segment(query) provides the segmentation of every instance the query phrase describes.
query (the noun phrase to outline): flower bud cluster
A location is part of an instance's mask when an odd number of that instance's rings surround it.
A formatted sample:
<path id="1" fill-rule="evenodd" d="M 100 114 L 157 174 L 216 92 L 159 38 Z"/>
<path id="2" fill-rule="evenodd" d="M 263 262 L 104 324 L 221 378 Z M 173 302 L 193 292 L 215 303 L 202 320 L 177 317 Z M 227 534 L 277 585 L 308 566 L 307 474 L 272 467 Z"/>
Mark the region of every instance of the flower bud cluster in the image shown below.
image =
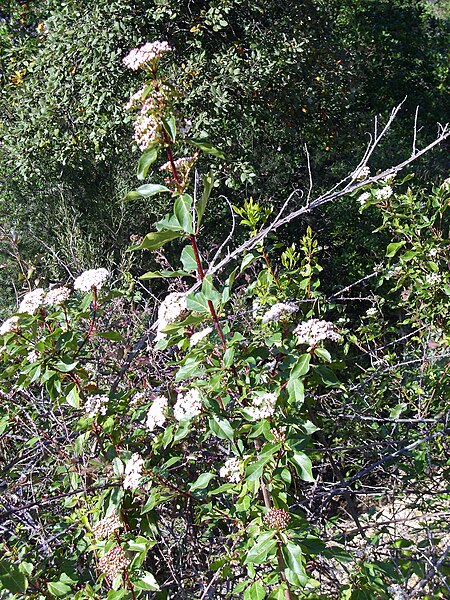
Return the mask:
<path id="1" fill-rule="evenodd" d="M 115 530 L 119 529 L 122 525 L 118 516 L 115 512 L 107 517 L 106 517 L 101 520 L 93 527 L 92 532 L 94 536 L 97 540 L 108 538 Z"/>
<path id="2" fill-rule="evenodd" d="M 131 457 L 127 464 L 125 468 L 125 475 L 124 479 L 123 484 L 124 489 L 128 489 L 133 490 L 137 488 L 140 480 L 142 476 L 142 469 L 144 464 L 144 460 L 140 456 L 138 453 L 134 453 Z"/>
<path id="3" fill-rule="evenodd" d="M 177 421 L 180 421 L 193 418 L 201 413 L 202 406 L 202 402 L 200 394 L 198 390 L 193 388 L 184 393 L 179 393 L 177 397 L 177 401 L 174 407 L 174 416 Z"/>
<path id="4" fill-rule="evenodd" d="M 132 70 L 137 70 L 144 67 L 151 66 L 156 61 L 162 58 L 164 54 L 171 51 L 172 49 L 167 42 L 154 41 L 156 42 L 148 42 L 139 48 L 135 48 L 130 51 L 128 55 L 124 57 L 122 61 L 124 65 Z"/>
<path id="5" fill-rule="evenodd" d="M 166 397 L 161 395 L 153 397 L 153 401 L 147 413 L 147 417 L 146 426 L 150 431 L 154 431 L 154 429 L 158 426 L 162 427 L 166 420 L 168 401 Z"/>
<path id="6" fill-rule="evenodd" d="M 284 318 L 297 311 L 298 309 L 297 305 L 291 302 L 289 303 L 276 303 L 263 315 L 262 319 L 262 323 L 267 323 L 272 321 L 276 322 Z"/>
<path id="7" fill-rule="evenodd" d="M 277 429 L 272 429 L 271 432 L 273 436 L 276 443 L 284 443 L 286 440 L 286 427 L 281 427 Z"/>
<path id="8" fill-rule="evenodd" d="M 105 415 L 107 411 L 107 406 L 109 399 L 107 395 L 94 395 L 88 397 L 83 407 L 85 412 L 88 417 L 93 418 L 99 415 Z"/>
<path id="9" fill-rule="evenodd" d="M 282 530 L 286 528 L 291 518 L 288 512 L 283 509 L 272 508 L 267 511 L 263 519 L 266 526 L 272 529 Z"/>
<path id="10" fill-rule="evenodd" d="M 333 323 L 324 320 L 314 319 L 309 320 L 301 323 L 294 329 L 294 333 L 298 338 L 298 343 L 303 344 L 307 344 L 312 347 L 314 347 L 321 341 L 328 339 L 336 342 L 340 341 L 341 337 L 337 332 Z"/>
<path id="11" fill-rule="evenodd" d="M 157 334 L 155 339 L 158 340 L 162 339 L 167 336 L 162 331 L 166 326 L 175 321 L 187 310 L 186 293 L 173 292 L 166 297 L 161 304 L 158 311 L 157 328 Z"/>
<path id="12" fill-rule="evenodd" d="M 127 568 L 129 562 L 122 547 L 120 546 L 116 546 L 99 559 L 99 568 L 111 581 L 115 579 L 117 575 Z"/>
<path id="13" fill-rule="evenodd" d="M 228 479 L 229 483 L 239 483 L 241 477 L 240 462 L 237 457 L 233 457 L 226 460 L 224 466 L 220 468 L 219 472 L 219 476 L 224 479 Z"/>
<path id="14" fill-rule="evenodd" d="M 79 291 L 88 292 L 94 287 L 98 289 L 102 287 L 104 283 L 110 275 L 109 271 L 104 268 L 94 269 L 88 270 L 84 272 L 74 280 L 74 289 Z"/>
<path id="15" fill-rule="evenodd" d="M 247 412 L 256 420 L 264 419 L 270 417 L 274 414 L 276 402 L 278 397 L 276 393 L 261 393 L 254 396 L 252 400 L 252 404 L 246 407 Z"/>

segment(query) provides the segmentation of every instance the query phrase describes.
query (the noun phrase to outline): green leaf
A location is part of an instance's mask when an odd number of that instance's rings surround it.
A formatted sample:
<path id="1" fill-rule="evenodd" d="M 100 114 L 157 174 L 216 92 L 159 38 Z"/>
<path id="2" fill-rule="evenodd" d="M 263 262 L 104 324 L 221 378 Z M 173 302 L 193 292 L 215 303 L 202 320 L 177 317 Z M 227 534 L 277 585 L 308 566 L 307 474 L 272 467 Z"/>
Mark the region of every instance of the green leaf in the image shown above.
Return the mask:
<path id="1" fill-rule="evenodd" d="M 204 138 L 194 138 L 186 139 L 186 143 L 187 142 L 197 147 L 204 152 L 220 158 L 225 159 L 225 156 L 221 150 L 214 146 L 208 141 L 206 137 Z"/>
<path id="2" fill-rule="evenodd" d="M 314 352 L 315 356 L 321 358 L 326 362 L 331 363 L 332 359 L 330 353 L 324 348 L 315 347 Z"/>
<path id="3" fill-rule="evenodd" d="M 197 359 L 193 358 L 188 358 L 185 363 L 177 372 L 175 377 L 175 381 L 177 382 L 191 377 L 203 375 L 204 373 L 202 368 L 201 363 L 199 363 Z"/>
<path id="4" fill-rule="evenodd" d="M 233 364 L 235 353 L 234 348 L 227 348 L 227 349 L 224 354 L 223 359 L 223 368 L 226 369 L 230 369 Z"/>
<path id="5" fill-rule="evenodd" d="M 180 238 L 181 234 L 179 232 L 169 231 L 164 232 L 152 232 L 146 235 L 143 241 L 138 245 L 130 247 L 130 250 L 154 250 L 159 248 L 169 242 L 176 239 Z"/>
<path id="6" fill-rule="evenodd" d="M 60 372 L 67 373 L 75 369 L 78 364 L 78 362 L 76 361 L 70 362 L 70 358 L 66 357 L 57 362 L 54 366 L 54 369 Z"/>
<path id="7" fill-rule="evenodd" d="M 157 159 L 159 146 L 158 144 L 155 144 L 145 150 L 141 156 L 138 164 L 137 171 L 137 177 L 140 181 L 144 180 L 150 167 L 155 161 Z"/>
<path id="8" fill-rule="evenodd" d="M 314 370 L 318 375 L 323 384 L 328 387 L 341 387 L 342 385 L 333 371 L 329 368 L 323 365 L 314 366 Z"/>
<path id="9" fill-rule="evenodd" d="M 270 461 L 272 457 L 272 453 L 271 453 L 259 458 L 259 460 L 248 465 L 246 469 L 246 481 L 255 481 L 259 479 L 263 474 L 264 466 Z"/>
<path id="10" fill-rule="evenodd" d="M 149 572 L 145 572 L 145 576 L 138 580 L 133 582 L 134 587 L 141 590 L 152 591 L 159 591 L 160 587 L 153 575 Z"/>
<path id="11" fill-rule="evenodd" d="M 181 260 L 184 270 L 188 272 L 192 272 L 197 270 L 197 264 L 195 258 L 194 251 L 191 245 L 188 245 L 183 248 L 181 255 Z"/>
<path id="12" fill-rule="evenodd" d="M 142 197 L 148 198 L 160 193 L 171 192 L 170 189 L 163 185 L 157 184 L 153 184 L 149 183 L 141 186 L 134 191 Z"/>
<path id="13" fill-rule="evenodd" d="M 304 399 L 304 387 L 303 383 L 300 379 L 291 377 L 287 385 L 287 390 L 289 394 L 289 398 L 291 402 L 296 404 L 297 408 L 303 405 Z"/>
<path id="14" fill-rule="evenodd" d="M 277 542 L 274 538 L 275 534 L 275 530 L 270 532 L 264 532 L 259 536 L 258 540 L 248 553 L 246 558 L 243 564 L 260 564 L 264 563 L 267 559 L 268 555 L 275 549 Z"/>
<path id="15" fill-rule="evenodd" d="M 192 275 L 185 271 L 172 271 L 164 270 L 162 271 L 148 272 L 138 278 L 141 280 L 146 280 L 160 278 L 172 278 L 177 277 L 188 276 L 192 277 Z"/>
<path id="16" fill-rule="evenodd" d="M 170 137 L 171 141 L 174 142 L 176 141 L 176 120 L 174 115 L 171 115 L 170 117 L 166 119 L 162 119 L 162 122 L 165 130 Z"/>
<path id="17" fill-rule="evenodd" d="M 183 231 L 188 234 L 194 234 L 193 228 L 192 217 L 191 212 L 192 200 L 191 196 L 185 194 L 181 196 L 178 196 L 175 202 L 174 207 L 174 213 Z"/>
<path id="18" fill-rule="evenodd" d="M 96 337 L 98 337 L 106 339 L 113 341 L 120 341 L 124 338 L 123 337 L 119 332 L 110 331 L 105 332 L 101 333 L 96 333 Z"/>
<path id="19" fill-rule="evenodd" d="M 266 596 L 265 588 L 261 583 L 257 581 L 252 584 L 244 593 L 243 600 L 263 600 Z"/>
<path id="20" fill-rule="evenodd" d="M 80 406 L 80 398 L 78 390 L 76 385 L 75 384 L 71 384 L 67 387 L 66 392 L 66 397 L 65 397 L 67 404 L 68 404 L 73 407 L 78 409 Z"/>
<path id="21" fill-rule="evenodd" d="M 1 584 L 0 589 L 5 589 L 14 594 L 24 594 L 28 587 L 28 581 L 25 575 L 19 571 L 20 570 L 7 561 L 2 560 L 0 563 L 0 582 Z"/>
<path id="22" fill-rule="evenodd" d="M 403 241 L 399 242 L 394 242 L 390 244 L 387 246 L 386 257 L 393 257 L 397 253 L 400 248 L 406 244 L 406 241 Z"/>
<path id="23" fill-rule="evenodd" d="M 202 292 L 199 292 L 188 295 L 186 299 L 188 310 L 192 310 L 196 312 L 203 313 L 209 313 L 209 309 L 208 300 Z"/>
<path id="24" fill-rule="evenodd" d="M 302 480 L 314 483 L 315 479 L 312 473 L 312 464 L 310 459 L 305 453 L 301 452 L 294 452 L 292 456 L 288 458 L 290 463 L 294 465 Z"/>
<path id="25" fill-rule="evenodd" d="M 240 272 L 242 272 L 251 264 L 260 257 L 249 252 L 243 257 L 240 268 Z"/>
<path id="26" fill-rule="evenodd" d="M 296 378 L 301 377 L 307 374 L 309 370 L 311 356 L 308 352 L 304 354 L 302 354 L 292 368 L 291 374 L 291 378 Z"/>
<path id="27" fill-rule="evenodd" d="M 289 541 L 288 541 L 282 549 L 287 567 L 286 572 L 287 578 L 289 582 L 300 587 L 304 587 L 309 579 L 306 573 L 303 565 L 301 548 L 297 545 Z"/>
<path id="28" fill-rule="evenodd" d="M 215 179 L 214 174 L 211 169 L 207 176 L 203 176 L 203 193 L 201 199 L 197 202 L 196 206 L 196 210 L 198 221 L 197 227 L 199 226 L 205 211 L 207 203 L 214 185 Z"/>
<path id="29" fill-rule="evenodd" d="M 209 419 L 209 426 L 212 432 L 218 437 L 222 439 L 226 439 L 233 442 L 234 436 L 234 431 L 230 423 L 227 419 L 221 418 L 215 415 Z"/>
<path id="30" fill-rule="evenodd" d="M 190 484 L 189 488 L 190 492 L 192 492 L 198 489 L 203 489 L 207 487 L 209 483 L 215 476 L 215 474 L 211 473 L 207 472 L 209 473 L 204 473 L 200 475 L 194 483 Z"/>
<path id="31" fill-rule="evenodd" d="M 63 597 L 70 593 L 71 593 L 71 587 L 60 581 L 56 582 L 48 582 L 47 585 L 48 591 L 54 596 L 59 597 Z"/>

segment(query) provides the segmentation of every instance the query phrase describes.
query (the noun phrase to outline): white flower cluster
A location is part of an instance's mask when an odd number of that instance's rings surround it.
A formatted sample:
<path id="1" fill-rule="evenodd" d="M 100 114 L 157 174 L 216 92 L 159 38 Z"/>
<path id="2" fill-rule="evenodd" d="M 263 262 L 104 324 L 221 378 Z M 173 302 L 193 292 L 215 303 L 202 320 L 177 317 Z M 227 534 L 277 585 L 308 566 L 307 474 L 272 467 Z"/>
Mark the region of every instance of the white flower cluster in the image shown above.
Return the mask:
<path id="1" fill-rule="evenodd" d="M 321 341 L 328 339 L 336 342 L 340 341 L 341 337 L 336 331 L 333 323 L 324 320 L 314 319 L 309 320 L 301 323 L 294 329 L 294 333 L 298 338 L 298 343 L 303 344 L 307 344 L 312 347 L 314 347 Z"/>
<path id="2" fill-rule="evenodd" d="M 44 299 L 44 304 L 49 305 L 60 305 L 64 303 L 71 295 L 71 290 L 67 287 L 63 286 L 61 287 L 56 287 L 48 291 Z"/>
<path id="3" fill-rule="evenodd" d="M 177 421 L 187 420 L 193 418 L 201 413 L 202 403 L 201 397 L 199 391 L 193 388 L 184 393 L 179 393 L 177 396 L 177 401 L 174 407 L 174 416 Z"/>
<path id="4" fill-rule="evenodd" d="M 394 584 L 388 587 L 388 591 L 391 595 L 392 600 L 406 600 L 410 597 L 408 593 L 398 584 Z"/>
<path id="5" fill-rule="evenodd" d="M 267 323 L 272 321 L 276 322 L 283 318 L 288 316 L 298 310 L 297 304 L 291 302 L 289 303 L 277 303 L 272 306 L 262 317 L 262 323 Z"/>
<path id="6" fill-rule="evenodd" d="M 385 200 L 391 197 L 393 193 L 393 188 L 389 185 L 387 185 L 382 188 L 375 191 L 375 195 L 378 201 L 379 200 Z"/>
<path id="7" fill-rule="evenodd" d="M 425 282 L 430 285 L 436 285 L 440 283 L 441 281 L 441 275 L 438 273 L 430 273 L 432 274 L 427 274 L 425 278 Z"/>
<path id="8" fill-rule="evenodd" d="M 141 151 L 144 151 L 149 145 L 155 141 L 158 135 L 159 125 L 157 120 L 153 114 L 141 114 L 135 122 L 135 128 L 133 137 Z"/>
<path id="9" fill-rule="evenodd" d="M 370 307 L 366 312 L 366 316 L 368 317 L 372 317 L 377 316 L 378 312 L 377 308 L 373 307 Z"/>
<path id="10" fill-rule="evenodd" d="M 183 157 L 178 159 L 174 161 L 175 168 L 178 169 L 186 170 L 190 169 L 197 159 L 197 156 L 191 156 L 187 157 Z M 166 162 L 160 167 L 159 171 L 171 171 L 172 166 L 170 162 Z"/>
<path id="11" fill-rule="evenodd" d="M 147 417 L 146 426 L 150 431 L 154 431 L 154 429 L 158 426 L 162 427 L 164 425 L 166 418 L 168 403 L 167 397 L 159 395 L 153 398 L 153 402 L 149 409 L 147 413 Z"/>
<path id="12" fill-rule="evenodd" d="M 22 300 L 17 311 L 17 312 L 22 313 L 34 314 L 35 311 L 42 305 L 45 294 L 44 290 L 42 288 L 39 288 L 27 293 Z"/>
<path id="13" fill-rule="evenodd" d="M 95 538 L 98 540 L 107 538 L 112 533 L 116 530 L 120 528 L 122 525 L 116 511 L 110 515 L 106 517 L 101 520 L 93 527 L 92 532 Z"/>
<path id="14" fill-rule="evenodd" d="M 144 94 L 144 88 L 142 88 L 136 92 L 132 95 L 128 101 L 124 106 L 125 109 L 128 110 L 138 105 L 142 102 Z"/>
<path id="15" fill-rule="evenodd" d="M 189 339 L 191 348 L 192 347 L 199 343 L 199 342 L 210 334 L 213 330 L 211 327 L 207 327 L 202 330 L 191 335 L 190 340 Z"/>
<path id="16" fill-rule="evenodd" d="M 256 420 L 264 419 L 270 417 L 274 414 L 277 398 L 277 394 L 273 393 L 261 393 L 255 395 L 252 400 L 252 404 L 246 407 L 247 412 Z"/>
<path id="17" fill-rule="evenodd" d="M 148 42 L 139 48 L 135 48 L 130 51 L 128 55 L 123 58 L 123 64 L 132 70 L 137 70 L 148 65 L 161 58 L 166 53 L 172 50 L 172 49 L 167 42 L 154 41 L 156 42 Z"/>
<path id="18" fill-rule="evenodd" d="M 37 362 L 38 358 L 38 353 L 37 355 L 36 351 L 33 350 L 29 352 L 27 356 L 27 360 L 30 364 L 36 362 Z"/>
<path id="19" fill-rule="evenodd" d="M 241 477 L 240 462 L 237 457 L 233 457 L 226 460 L 223 467 L 220 468 L 219 472 L 219 476 L 224 479 L 226 479 L 231 483 L 239 483 Z"/>
<path id="20" fill-rule="evenodd" d="M 366 179 L 370 176 L 370 168 L 367 166 L 365 166 L 360 168 L 354 173 L 353 177 L 355 180 L 359 180 L 362 181 Z"/>
<path id="21" fill-rule="evenodd" d="M 85 412 L 88 417 L 93 418 L 100 414 L 101 415 L 105 415 L 107 411 L 107 405 L 109 400 L 108 396 L 104 395 L 94 395 L 88 397 L 83 407 Z"/>
<path id="22" fill-rule="evenodd" d="M 370 198 L 371 198 L 371 194 L 368 192 L 364 192 L 358 197 L 358 201 L 361 206 L 365 205 Z"/>
<path id="23" fill-rule="evenodd" d="M 15 316 L 13 316 L 4 321 L 2 325 L 0 327 L 0 335 L 4 335 L 8 333 L 17 333 L 19 330 L 19 317 Z"/>
<path id="24" fill-rule="evenodd" d="M 186 294 L 181 292 L 172 292 L 162 302 L 158 310 L 157 329 L 157 334 L 155 339 L 158 340 L 162 339 L 167 336 L 162 331 L 166 326 L 175 321 L 187 310 Z"/>
<path id="25" fill-rule="evenodd" d="M 79 276 L 75 279 L 74 284 L 74 289 L 86 292 L 90 291 L 94 287 L 100 289 L 110 274 L 108 270 L 104 268 L 99 268 L 85 271 Z"/>
<path id="26" fill-rule="evenodd" d="M 140 480 L 142 476 L 142 469 L 144 464 L 144 460 L 140 456 L 138 453 L 134 453 L 126 465 L 125 470 L 125 475 L 123 483 L 123 488 L 133 490 L 137 488 Z"/>

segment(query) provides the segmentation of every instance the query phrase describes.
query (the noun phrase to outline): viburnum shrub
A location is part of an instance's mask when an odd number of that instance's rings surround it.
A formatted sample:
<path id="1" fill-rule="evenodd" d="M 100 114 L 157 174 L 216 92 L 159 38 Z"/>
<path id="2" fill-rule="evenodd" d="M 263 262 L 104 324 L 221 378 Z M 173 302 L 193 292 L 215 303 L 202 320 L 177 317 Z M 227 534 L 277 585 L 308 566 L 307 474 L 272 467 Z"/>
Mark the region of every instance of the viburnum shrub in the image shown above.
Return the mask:
<path id="1" fill-rule="evenodd" d="M 110 274 L 104 269 L 89 270 L 76 278 L 73 287 L 30 290 L 17 311 L 1 326 L 2 354 L 2 397 L 6 407 L 0 426 L 8 441 L 2 451 L 9 456 L 15 445 L 21 452 L 6 465 L 16 485 L 6 491 L 9 508 L 0 516 L 23 515 L 15 529 L 4 527 L 0 579 L 6 597 L 131 599 L 140 598 L 242 598 L 248 600 L 332 597 L 320 588 L 326 559 L 356 565 L 346 577 L 342 598 L 390 598 L 387 585 L 398 580 L 398 573 L 388 561 L 372 560 L 364 552 L 356 559 L 342 546 L 321 538 L 302 501 L 316 484 L 313 468 L 326 463 L 327 476 L 343 482 L 342 470 L 327 446 L 318 416 L 320 394 L 343 391 L 344 361 L 349 348 L 346 331 L 335 324 L 336 306 L 320 294 L 319 246 L 310 227 L 297 245 L 282 249 L 276 269 L 270 261 L 276 250 L 263 239 L 222 277 L 207 273 L 227 248 L 228 239 L 217 249 L 202 248 L 203 218 L 215 185 L 212 171 L 200 183 L 194 167 L 202 151 L 220 159 L 225 156 L 205 136 L 188 137 L 193 124 L 178 110 L 180 91 L 161 75 L 161 62 L 170 48 L 166 42 L 152 42 L 132 51 L 124 60 L 126 67 L 146 73 L 145 83 L 126 105 L 136 113 L 134 140 L 142 151 L 137 177 L 143 182 L 158 159 L 161 182 L 143 183 L 124 200 L 145 200 L 163 192 L 173 198 L 173 209 L 132 250 L 159 251 L 170 242 L 180 249 L 181 269 L 148 272 L 140 279 L 173 278 L 177 281 L 160 304 L 156 320 L 148 332 L 148 315 L 138 315 L 132 296 L 108 288 Z M 234 209 L 254 239 L 266 222 L 270 212 L 252 200 Z M 392 193 L 382 184 L 369 188 L 377 201 L 386 201 Z M 362 533 L 352 499 L 343 489 L 349 511 Z M 33 436 L 23 445 L 15 432 L 27 427 Z M 367 588 L 369 596 L 356 595 Z"/>

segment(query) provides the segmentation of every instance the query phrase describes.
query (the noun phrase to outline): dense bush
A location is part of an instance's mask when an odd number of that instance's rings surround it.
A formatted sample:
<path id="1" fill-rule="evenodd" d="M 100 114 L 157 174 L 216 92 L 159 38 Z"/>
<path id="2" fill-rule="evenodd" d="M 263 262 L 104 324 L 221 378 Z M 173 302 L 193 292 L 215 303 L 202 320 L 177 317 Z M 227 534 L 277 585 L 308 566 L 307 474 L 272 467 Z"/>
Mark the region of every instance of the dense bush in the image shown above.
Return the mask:
<path id="1" fill-rule="evenodd" d="M 148 202 L 161 195 L 170 199 L 170 210 L 143 239 L 136 239 L 132 251 L 155 251 L 161 270 L 146 272 L 141 279 L 172 281 L 157 311 L 134 286 L 115 290 L 106 268 L 85 271 L 70 286 L 31 289 L 0 329 L 2 345 L 0 448 L 2 459 L 0 598 L 213 598 L 276 599 L 444 597 L 448 590 L 448 445 L 448 268 L 448 180 L 431 190 L 408 187 L 411 177 L 398 178 L 399 166 L 373 176 L 364 160 L 341 185 L 320 196 L 310 194 L 286 216 L 252 199 L 232 208 L 233 232 L 212 246 L 203 243 L 207 213 L 215 214 L 214 172 L 196 178 L 194 164 L 202 165 L 200 153 L 221 159 L 223 152 L 204 135 L 195 135 L 182 111 L 178 90 L 158 67 L 170 51 L 166 44 L 154 43 L 127 55 L 126 66 L 144 67 L 148 81 L 128 103 L 135 112 L 135 140 L 143 152 L 138 165 L 139 187 L 125 197 L 125 202 Z M 384 260 L 359 280 L 330 290 L 320 263 L 325 254 L 311 226 L 286 246 L 272 233 L 298 216 L 346 195 L 348 210 L 371 216 L 386 244 Z M 237 228 L 244 243 L 235 250 Z M 170 264 L 178 251 L 179 264 Z"/>

